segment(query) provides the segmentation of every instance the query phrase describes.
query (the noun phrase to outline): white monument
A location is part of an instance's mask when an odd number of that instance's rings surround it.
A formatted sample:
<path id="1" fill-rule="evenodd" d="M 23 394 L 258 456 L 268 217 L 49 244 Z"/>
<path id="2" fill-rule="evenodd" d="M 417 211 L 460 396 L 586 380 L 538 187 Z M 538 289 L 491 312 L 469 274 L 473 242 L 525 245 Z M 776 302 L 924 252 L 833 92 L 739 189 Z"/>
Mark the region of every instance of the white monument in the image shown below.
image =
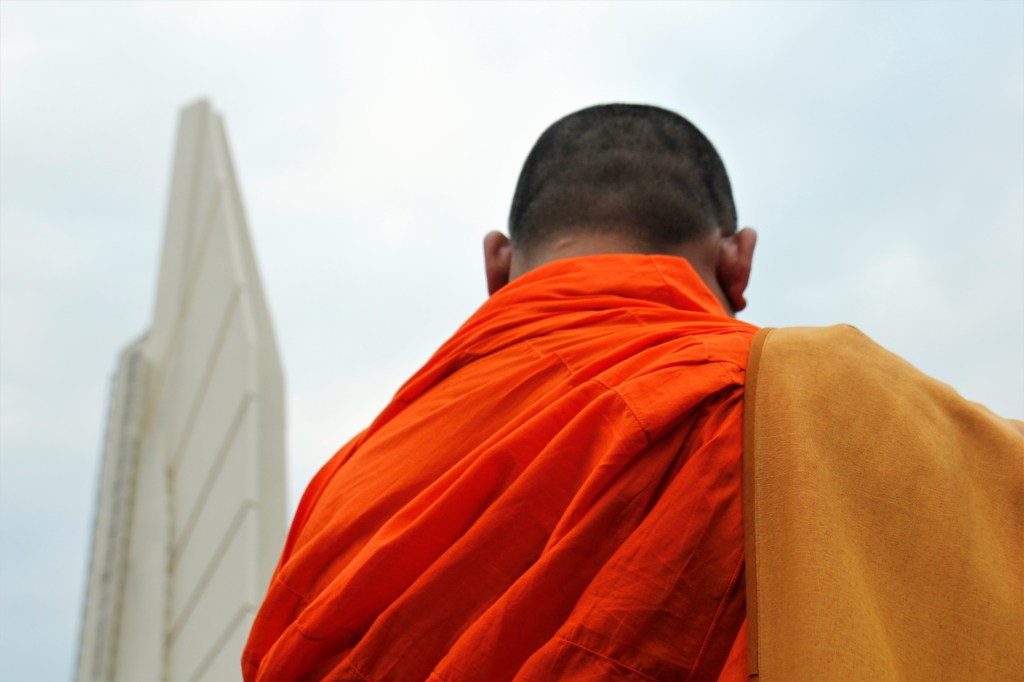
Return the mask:
<path id="1" fill-rule="evenodd" d="M 78 680 L 238 680 L 242 647 L 284 541 L 285 513 L 283 378 L 275 339 L 254 256 L 222 120 L 203 100 L 185 109 L 181 114 L 154 316 L 150 331 L 123 350 L 114 379 L 103 458 L 77 672 Z"/>

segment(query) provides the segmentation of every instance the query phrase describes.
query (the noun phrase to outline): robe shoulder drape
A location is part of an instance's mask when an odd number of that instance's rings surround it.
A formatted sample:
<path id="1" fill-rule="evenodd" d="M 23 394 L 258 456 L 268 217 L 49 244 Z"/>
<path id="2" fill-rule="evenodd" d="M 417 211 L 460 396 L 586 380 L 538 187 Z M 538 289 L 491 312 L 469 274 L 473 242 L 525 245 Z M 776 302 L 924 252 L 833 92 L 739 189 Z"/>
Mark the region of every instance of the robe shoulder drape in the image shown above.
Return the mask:
<path id="1" fill-rule="evenodd" d="M 242 657 L 246 680 L 484 680 L 716 680 L 742 636 L 744 613 L 741 468 L 743 372 L 756 327 L 731 319 L 686 260 L 664 256 L 614 255 L 555 261 L 519 278 L 492 296 L 400 391 L 371 426 L 332 458 L 310 484 L 296 514 L 281 560 Z"/>

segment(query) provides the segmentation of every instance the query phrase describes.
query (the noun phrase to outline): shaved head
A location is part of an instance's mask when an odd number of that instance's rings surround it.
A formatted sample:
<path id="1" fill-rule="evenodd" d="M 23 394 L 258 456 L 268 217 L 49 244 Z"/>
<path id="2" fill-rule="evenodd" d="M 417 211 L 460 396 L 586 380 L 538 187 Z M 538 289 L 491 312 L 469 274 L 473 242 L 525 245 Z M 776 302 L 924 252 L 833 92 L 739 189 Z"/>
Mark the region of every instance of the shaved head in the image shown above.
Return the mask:
<path id="1" fill-rule="evenodd" d="M 509 232 L 514 248 L 528 251 L 564 234 L 603 233 L 625 237 L 655 252 L 704 237 L 717 230 L 726 235 L 736 232 L 736 213 L 725 167 L 710 141 L 686 119 L 670 111 L 647 105 L 607 104 L 587 108 L 558 120 L 542 134 L 527 158 L 518 181 L 509 217 Z"/>

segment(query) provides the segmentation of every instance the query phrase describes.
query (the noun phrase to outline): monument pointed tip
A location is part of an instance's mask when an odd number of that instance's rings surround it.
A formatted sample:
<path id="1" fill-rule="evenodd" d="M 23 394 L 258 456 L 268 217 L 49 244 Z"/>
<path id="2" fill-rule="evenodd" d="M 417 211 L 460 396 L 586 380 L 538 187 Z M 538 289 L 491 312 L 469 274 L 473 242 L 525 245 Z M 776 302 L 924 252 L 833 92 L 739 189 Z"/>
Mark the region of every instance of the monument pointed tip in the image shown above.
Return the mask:
<path id="1" fill-rule="evenodd" d="M 193 100 L 182 108 L 182 113 L 198 110 L 205 110 L 212 109 L 212 104 L 210 98 L 205 96 L 201 96 Z"/>

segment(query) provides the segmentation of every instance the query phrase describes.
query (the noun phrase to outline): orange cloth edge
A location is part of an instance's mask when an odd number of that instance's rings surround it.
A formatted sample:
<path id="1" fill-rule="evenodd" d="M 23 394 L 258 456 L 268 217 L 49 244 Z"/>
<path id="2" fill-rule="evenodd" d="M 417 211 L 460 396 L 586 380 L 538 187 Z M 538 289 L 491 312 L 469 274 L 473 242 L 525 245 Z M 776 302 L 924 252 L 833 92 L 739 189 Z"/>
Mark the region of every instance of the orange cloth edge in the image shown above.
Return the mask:
<path id="1" fill-rule="evenodd" d="M 763 348 L 774 328 L 763 328 L 756 335 L 751 346 L 746 373 L 743 420 L 742 493 L 744 521 L 744 531 L 746 574 L 745 586 L 746 592 L 748 651 L 748 673 L 750 678 L 757 678 L 759 674 L 758 655 L 757 569 L 756 516 L 754 502 L 755 498 L 754 481 L 755 409 L 757 389 L 757 381 Z"/>

